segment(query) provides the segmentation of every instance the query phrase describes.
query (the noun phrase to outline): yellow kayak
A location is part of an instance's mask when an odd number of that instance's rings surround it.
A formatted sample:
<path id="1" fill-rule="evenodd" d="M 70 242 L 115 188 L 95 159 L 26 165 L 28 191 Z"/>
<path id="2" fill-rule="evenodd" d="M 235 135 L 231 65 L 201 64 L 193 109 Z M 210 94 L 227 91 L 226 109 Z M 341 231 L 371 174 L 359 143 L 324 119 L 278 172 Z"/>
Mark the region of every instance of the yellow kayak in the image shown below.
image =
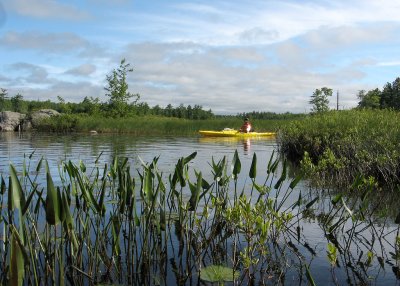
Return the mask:
<path id="1" fill-rule="evenodd" d="M 274 136 L 277 134 L 274 132 L 252 132 L 246 133 L 240 132 L 236 130 L 228 130 L 216 131 L 200 130 L 199 132 L 202 136 L 211 137 L 239 137 L 243 138 L 254 137 L 259 137 Z"/>

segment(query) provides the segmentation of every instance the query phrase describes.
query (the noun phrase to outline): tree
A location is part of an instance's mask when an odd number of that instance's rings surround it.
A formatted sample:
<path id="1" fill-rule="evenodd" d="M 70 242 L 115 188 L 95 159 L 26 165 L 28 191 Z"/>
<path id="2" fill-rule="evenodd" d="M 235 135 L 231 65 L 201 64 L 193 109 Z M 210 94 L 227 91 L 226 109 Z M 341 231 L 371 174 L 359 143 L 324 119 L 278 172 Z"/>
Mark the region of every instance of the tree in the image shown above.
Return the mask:
<path id="1" fill-rule="evenodd" d="M 119 68 L 112 71 L 111 74 L 107 75 L 106 78 L 108 85 L 105 89 L 106 90 L 106 94 L 109 98 L 109 107 L 112 115 L 116 117 L 123 117 L 127 115 L 129 106 L 128 102 L 131 98 L 135 99 L 133 103 L 134 105 L 140 98 L 139 94 L 133 94 L 128 91 L 127 77 L 127 73 L 133 71 L 128 62 L 127 64 L 125 59 L 122 59 Z"/>
<path id="2" fill-rule="evenodd" d="M 380 102 L 381 92 L 377 87 L 376 89 L 365 92 L 365 90 L 360 90 L 357 96 L 358 96 L 359 100 L 358 107 L 361 108 L 370 108 L 375 109 L 380 108 Z"/>
<path id="3" fill-rule="evenodd" d="M 23 112 L 23 97 L 22 95 L 18 93 L 18 94 L 12 97 L 11 97 L 10 101 L 11 99 L 12 110 L 16 112 Z"/>
<path id="4" fill-rule="evenodd" d="M 325 112 L 329 111 L 329 101 L 328 96 L 332 96 L 333 90 L 329 88 L 325 87 L 320 88 L 322 89 L 316 89 L 311 97 L 311 100 L 308 102 L 313 105 L 311 111 L 315 113 L 318 113 Z"/>
<path id="5" fill-rule="evenodd" d="M 383 88 L 380 98 L 380 107 L 383 108 L 393 108 L 399 110 L 400 108 L 400 78 L 398 77 L 391 83 L 388 82 Z"/>
<path id="6" fill-rule="evenodd" d="M 6 100 L 8 99 L 7 97 L 8 93 L 6 89 L 2 88 L 0 88 L 0 111 L 5 111 L 6 109 Z"/>

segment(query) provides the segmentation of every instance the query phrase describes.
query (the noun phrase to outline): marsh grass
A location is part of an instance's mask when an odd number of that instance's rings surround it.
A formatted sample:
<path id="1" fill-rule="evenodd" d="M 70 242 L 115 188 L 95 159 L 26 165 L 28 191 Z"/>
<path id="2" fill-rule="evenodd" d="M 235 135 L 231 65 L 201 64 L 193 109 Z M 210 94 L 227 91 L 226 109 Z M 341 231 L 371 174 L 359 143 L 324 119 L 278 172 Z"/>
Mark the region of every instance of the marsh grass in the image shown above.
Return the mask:
<path id="1" fill-rule="evenodd" d="M 257 172 L 257 157 L 255 153 L 249 170 L 242 171 L 240 159 L 236 151 L 230 164 L 227 157 L 211 160 L 210 165 L 213 178 L 207 182 L 201 173 L 188 165 L 197 156 L 196 151 L 188 156 L 180 158 L 170 174 L 164 175 L 157 168 L 158 157 L 149 163 L 143 162 L 137 173 L 132 171 L 127 158 L 116 159 L 103 166 L 98 166 L 98 159 L 91 167 L 82 162 L 62 162 L 57 175 L 51 172 L 46 161 L 41 159 L 35 167 L 30 165 L 31 154 L 19 171 L 11 164 L 8 178 L 1 177 L 1 224 L 3 231 L 2 251 L 0 257 L 0 280 L 3 285 L 43 285 L 54 284 L 87 285 L 110 284 L 149 285 L 201 285 L 201 279 L 208 281 L 212 278 L 220 284 L 229 281 L 239 284 L 264 285 L 285 283 L 287 271 L 291 271 L 291 278 L 296 273 L 296 280 L 314 285 L 311 263 L 315 247 L 308 244 L 306 234 L 301 231 L 302 220 L 316 219 L 325 233 L 327 241 L 338 250 L 335 259 L 344 262 L 349 272 L 347 279 L 356 283 L 367 281 L 376 259 L 390 261 L 396 268 L 399 260 L 382 251 L 382 241 L 392 239 L 383 229 L 376 227 L 372 217 L 375 207 L 371 207 L 370 197 L 375 185 L 359 181 L 354 184 L 364 195 L 355 201 L 349 201 L 343 195 L 331 198 L 331 203 L 320 209 L 315 208 L 321 200 L 319 196 L 302 195 L 296 187 L 302 177 L 288 178 L 285 161 L 281 166 L 279 159 L 272 155 L 267 165 L 267 171 L 261 178 Z M 376 239 L 365 245 L 364 228 L 376 235 Z M 354 243 L 361 252 L 368 248 L 368 256 L 348 253 Z M 311 253 L 311 262 L 299 251 L 301 246 Z M 390 247 L 395 256 L 399 254 L 397 239 Z M 249 183 L 241 184 L 240 176 L 248 177 Z M 213 277 L 203 272 L 213 269 Z M 288 200 L 293 195 L 298 199 Z"/>
<path id="2" fill-rule="evenodd" d="M 393 186 L 399 184 L 400 164 L 400 127 L 398 123 L 400 119 L 400 112 L 388 110 L 350 110 L 348 111 L 334 111 L 319 115 L 310 116 L 303 120 L 295 121 L 290 124 L 283 126 L 278 137 L 278 144 L 281 151 L 290 158 L 302 163 L 304 171 L 312 177 L 319 177 L 330 181 L 334 180 L 340 183 L 347 184 L 360 174 L 373 177 L 376 181 L 385 186 Z"/>
<path id="3" fill-rule="evenodd" d="M 41 121 L 36 127 L 38 131 L 69 132 L 87 132 L 93 130 L 102 133 L 128 133 L 140 135 L 197 135 L 199 130 L 220 130 L 227 128 L 239 129 L 243 123 L 241 119 L 236 117 L 217 117 L 212 119 L 200 120 L 192 120 L 169 117 L 149 116 L 141 116 L 122 118 L 112 118 L 82 115 L 61 115 L 63 116 L 49 118 Z M 265 120 L 260 119 L 252 121 L 255 131 L 275 131 L 283 124 L 287 123 L 290 119 L 275 120 Z"/>

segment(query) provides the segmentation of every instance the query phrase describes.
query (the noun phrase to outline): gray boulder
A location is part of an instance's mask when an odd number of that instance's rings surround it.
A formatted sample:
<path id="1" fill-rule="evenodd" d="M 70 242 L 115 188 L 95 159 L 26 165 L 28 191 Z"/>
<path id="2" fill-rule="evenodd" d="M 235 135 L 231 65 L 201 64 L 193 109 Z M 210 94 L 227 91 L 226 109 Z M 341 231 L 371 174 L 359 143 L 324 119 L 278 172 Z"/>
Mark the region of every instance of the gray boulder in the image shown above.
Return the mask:
<path id="1" fill-rule="evenodd" d="M 32 127 L 35 127 L 41 120 L 52 117 L 53 116 L 57 116 L 61 114 L 55 110 L 51 109 L 42 109 L 32 113 L 30 117 L 31 117 L 31 121 Z"/>
<path id="2" fill-rule="evenodd" d="M 3 131 L 18 131 L 21 126 L 22 123 L 26 116 L 27 115 L 23 114 L 17 112 L 7 111 L 2 111 L 4 112 L 0 112 L 0 130 Z"/>

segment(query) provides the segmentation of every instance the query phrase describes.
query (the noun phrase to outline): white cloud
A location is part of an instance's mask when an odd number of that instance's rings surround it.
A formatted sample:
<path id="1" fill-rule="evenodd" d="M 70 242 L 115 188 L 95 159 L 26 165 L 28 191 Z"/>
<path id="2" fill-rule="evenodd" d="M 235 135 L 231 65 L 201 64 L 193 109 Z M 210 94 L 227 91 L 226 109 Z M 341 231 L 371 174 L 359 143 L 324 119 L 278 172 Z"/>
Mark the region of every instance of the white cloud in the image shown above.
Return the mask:
<path id="1" fill-rule="evenodd" d="M 96 66 L 95 66 L 91 64 L 82 64 L 82 65 L 75 67 L 64 72 L 67 74 L 69 74 L 77 76 L 87 76 L 93 74 L 96 70 Z"/>
<path id="2" fill-rule="evenodd" d="M 38 51 L 47 55 L 50 53 L 55 54 L 65 55 L 65 53 L 73 53 L 83 57 L 92 58 L 104 56 L 104 50 L 96 44 L 94 44 L 74 33 L 67 32 L 55 33 L 47 33 L 38 31 L 29 31 L 21 32 L 9 31 L 3 34 L 0 38 L 0 46 L 16 49 L 31 50 Z"/>
<path id="3" fill-rule="evenodd" d="M 5 2 L 5 6 L 7 10 L 13 11 L 21 15 L 26 16 L 38 18 L 66 19 L 73 20 L 80 20 L 89 18 L 89 15 L 85 12 L 69 4 L 60 3 L 59 1 L 51 0 L 11 0 Z"/>
<path id="4" fill-rule="evenodd" d="M 15 57 L 17 72 L 9 74 L 4 65 L 0 79 L 9 83 L 6 87 L 21 87 L 33 98 L 59 95 L 67 100 L 80 101 L 86 96 L 104 96 L 103 90 L 105 75 L 118 66 L 120 60 L 125 57 L 135 70 L 128 78 L 131 92 L 140 92 L 143 100 L 152 105 L 199 104 L 218 113 L 234 113 L 246 111 L 300 112 L 309 111 L 309 98 L 317 87 L 327 86 L 340 91 L 342 106 L 349 108 L 357 104 L 356 94 L 358 90 L 381 86 L 381 80 L 391 81 L 399 62 L 400 55 L 398 51 L 400 24 L 398 18 L 399 4 L 386 0 L 378 1 L 366 0 L 344 1 L 273 1 L 255 0 L 250 4 L 244 1 L 212 1 L 185 3 L 173 1 L 161 1 L 154 5 L 149 2 L 133 3 L 127 0 L 113 0 L 112 4 L 103 0 L 90 0 L 88 5 L 79 2 L 79 6 L 66 6 L 65 1 L 35 0 L 36 5 L 29 15 L 44 18 L 55 26 L 50 29 L 40 27 L 44 24 L 24 18 L 24 28 L 10 25 L 5 32 L 0 33 L 0 48 L 7 52 L 7 58 L 3 55 L 3 61 L 14 62 L 9 57 Z M 100 19 L 91 19 L 81 25 L 63 25 L 46 17 L 61 13 L 60 7 L 66 9 L 68 20 L 82 19 L 85 14 L 107 15 Z M 17 6 L 25 1 L 8 2 L 7 6 L 22 15 L 25 8 Z M 72 11 L 79 12 L 76 18 L 68 14 Z M 49 4 L 48 10 L 40 14 L 45 4 Z M 34 23 L 31 31 L 29 23 Z"/>

